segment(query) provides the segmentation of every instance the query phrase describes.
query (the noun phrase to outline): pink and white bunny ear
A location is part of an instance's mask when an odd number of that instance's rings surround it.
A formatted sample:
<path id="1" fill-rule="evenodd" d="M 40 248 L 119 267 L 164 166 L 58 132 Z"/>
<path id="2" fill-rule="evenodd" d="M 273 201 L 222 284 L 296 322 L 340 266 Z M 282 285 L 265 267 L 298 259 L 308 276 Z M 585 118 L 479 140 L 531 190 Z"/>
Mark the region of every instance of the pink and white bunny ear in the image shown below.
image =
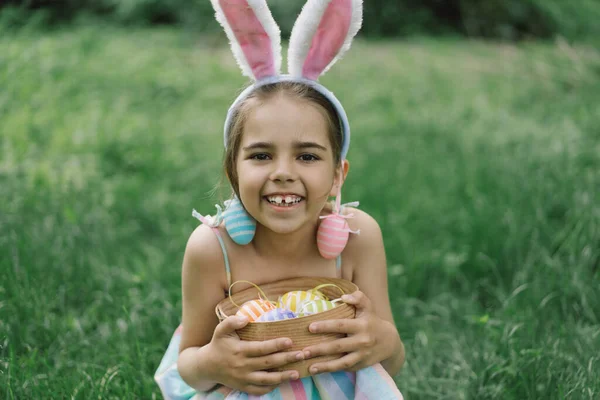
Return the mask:
<path id="1" fill-rule="evenodd" d="M 325 73 L 350 47 L 352 41 L 362 25 L 362 0 L 308 0 L 293 27 L 290 39 L 288 54 L 288 72 L 295 77 L 302 77 L 313 80 L 317 80 L 319 76 Z"/>
<path id="2" fill-rule="evenodd" d="M 232 51 L 244 75 L 256 80 L 271 76 L 279 75 L 281 64 L 281 50 L 280 31 L 270 12 L 265 0 L 211 0 L 216 16 L 217 21 L 222 25 L 230 41 Z"/>

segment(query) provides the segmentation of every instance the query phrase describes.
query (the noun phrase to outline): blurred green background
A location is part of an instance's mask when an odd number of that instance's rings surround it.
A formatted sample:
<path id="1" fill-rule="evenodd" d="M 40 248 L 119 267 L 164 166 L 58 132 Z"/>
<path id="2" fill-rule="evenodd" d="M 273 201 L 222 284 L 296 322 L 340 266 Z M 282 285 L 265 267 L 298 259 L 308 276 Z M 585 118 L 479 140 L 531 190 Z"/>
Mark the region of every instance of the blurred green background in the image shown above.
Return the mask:
<path id="1" fill-rule="evenodd" d="M 373 1 L 366 2 L 364 29 L 350 52 L 321 81 L 336 93 L 347 109 L 353 129 L 350 175 L 343 194 L 347 201 L 355 200 L 381 224 L 386 244 L 391 298 L 397 325 L 407 349 L 407 363 L 395 380 L 407 399 L 597 399 L 600 395 L 600 56 L 598 43 L 600 4 L 597 0 Z M 0 19 L 0 398 L 149 399 L 160 396 L 152 377 L 180 315 L 180 267 L 185 241 L 198 222 L 191 217 L 192 207 L 207 213 L 228 193 L 210 191 L 221 182 L 222 126 L 227 107 L 245 84 L 207 1 L 158 0 L 34 1 L 1 3 Z M 302 1 L 271 0 L 270 5 L 286 39 Z"/>
<path id="2" fill-rule="evenodd" d="M 410 34 L 448 34 L 513 40 L 527 38 L 549 38 L 559 35 L 570 40 L 597 37 L 600 33 L 600 5 L 599 0 L 367 0 L 364 9 L 364 24 L 360 34 L 371 37 L 393 37 Z M 204 32 L 221 32 L 214 19 L 210 0 L 8 0 L 4 0 L 4 19 L 17 26 L 30 18 L 33 10 L 46 25 L 69 22 L 85 16 L 94 16 L 127 25 L 178 25 Z M 304 4 L 304 0 L 269 0 L 269 5 L 284 35 L 289 35 L 299 9 Z"/>

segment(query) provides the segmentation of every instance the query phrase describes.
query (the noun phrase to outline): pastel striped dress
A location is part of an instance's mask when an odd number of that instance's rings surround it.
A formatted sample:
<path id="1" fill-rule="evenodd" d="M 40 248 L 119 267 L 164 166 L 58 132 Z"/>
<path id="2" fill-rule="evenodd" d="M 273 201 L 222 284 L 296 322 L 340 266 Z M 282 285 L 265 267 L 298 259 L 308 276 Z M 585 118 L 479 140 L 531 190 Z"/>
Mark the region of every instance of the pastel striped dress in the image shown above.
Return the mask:
<path id="1" fill-rule="evenodd" d="M 292 400 L 389 400 L 404 399 L 393 380 L 379 363 L 355 372 L 340 371 L 332 373 L 324 373 L 283 383 L 271 392 L 262 396 L 255 396 L 219 385 L 209 392 L 198 392 L 186 384 L 180 376 L 177 370 L 177 361 L 181 336 L 181 325 L 174 333 L 154 377 L 163 395 L 165 400 Z M 228 282 L 232 282 L 228 257 L 223 240 L 218 229 L 213 228 L 223 252 Z M 338 275 L 341 275 L 341 258 L 337 256 L 336 263 Z"/>
<path id="2" fill-rule="evenodd" d="M 174 333 L 167 350 L 154 377 L 160 388 L 165 400 L 319 400 L 389 400 L 404 399 L 393 380 L 379 363 L 358 371 L 354 373 L 342 371 L 331 373 L 324 373 L 281 384 L 273 391 L 262 396 L 255 396 L 222 386 L 218 386 L 209 392 L 198 392 L 184 382 L 177 371 L 177 361 L 179 344 L 181 339 L 181 325 Z"/>

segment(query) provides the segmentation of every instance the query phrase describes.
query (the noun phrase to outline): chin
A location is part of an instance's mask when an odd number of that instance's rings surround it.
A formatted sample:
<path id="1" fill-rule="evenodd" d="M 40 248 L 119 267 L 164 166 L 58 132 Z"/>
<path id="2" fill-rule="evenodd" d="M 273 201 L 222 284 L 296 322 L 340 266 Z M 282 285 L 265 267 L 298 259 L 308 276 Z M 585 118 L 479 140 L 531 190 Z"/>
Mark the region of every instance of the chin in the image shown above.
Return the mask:
<path id="1" fill-rule="evenodd" d="M 303 224 L 297 222 L 287 221 L 279 221 L 274 223 L 270 221 L 263 225 L 268 229 L 280 235 L 284 235 L 293 233 L 297 231 L 303 227 Z"/>
<path id="2" fill-rule="evenodd" d="M 310 228 L 316 226 L 317 222 L 316 217 L 314 221 L 311 219 L 303 218 L 277 219 L 266 217 L 261 221 L 257 221 L 262 225 L 269 230 L 280 235 L 286 235 L 295 233 L 301 230 L 305 230 Z"/>

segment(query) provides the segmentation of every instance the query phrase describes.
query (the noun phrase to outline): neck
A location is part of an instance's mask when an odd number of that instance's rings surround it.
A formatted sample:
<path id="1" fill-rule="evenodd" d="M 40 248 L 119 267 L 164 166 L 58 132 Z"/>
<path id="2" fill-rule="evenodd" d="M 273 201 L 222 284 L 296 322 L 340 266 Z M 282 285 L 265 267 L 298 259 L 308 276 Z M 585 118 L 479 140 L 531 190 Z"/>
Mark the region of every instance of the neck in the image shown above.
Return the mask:
<path id="1" fill-rule="evenodd" d="M 281 234 L 271 231 L 258 223 L 256 233 L 252 243 L 258 255 L 267 259 L 280 260 L 285 260 L 293 264 L 293 263 L 302 259 L 306 259 L 307 255 L 314 254 L 318 252 L 316 241 L 316 235 L 319 222 L 315 222 L 315 224 L 307 225 L 297 231 L 286 234 Z"/>

